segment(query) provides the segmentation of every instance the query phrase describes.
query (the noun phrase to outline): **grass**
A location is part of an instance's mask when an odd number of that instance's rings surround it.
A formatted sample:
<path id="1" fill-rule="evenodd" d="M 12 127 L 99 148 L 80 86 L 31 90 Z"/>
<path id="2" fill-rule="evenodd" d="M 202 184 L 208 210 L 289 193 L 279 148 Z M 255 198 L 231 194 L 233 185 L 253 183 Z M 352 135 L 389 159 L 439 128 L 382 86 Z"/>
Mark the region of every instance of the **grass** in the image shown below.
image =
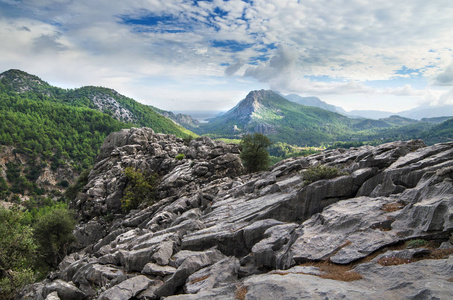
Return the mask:
<path id="1" fill-rule="evenodd" d="M 240 284 L 242 285 L 237 285 L 237 289 L 235 293 L 235 299 L 238 300 L 244 300 L 246 295 L 248 291 L 247 286 Z"/>
<path id="2" fill-rule="evenodd" d="M 429 242 L 423 239 L 414 239 L 416 240 L 411 240 L 406 242 L 406 247 L 410 249 L 412 248 L 416 248 L 427 245 L 428 243 Z"/>
<path id="3" fill-rule="evenodd" d="M 195 283 L 200 282 L 208 278 L 211 275 L 207 274 L 209 275 L 205 275 L 194 279 L 190 281 L 190 284 L 194 284 Z"/>
<path id="4" fill-rule="evenodd" d="M 394 203 L 389 203 L 385 204 L 381 207 L 381 211 L 382 210 L 386 212 L 393 212 L 402 209 L 404 206 L 405 205 L 399 202 L 392 202 Z"/>
<path id="5" fill-rule="evenodd" d="M 327 261 L 314 262 L 310 262 L 299 265 L 302 266 L 306 266 L 317 267 L 323 273 L 319 277 L 326 279 L 341 281 L 353 281 L 363 279 L 362 275 L 354 271 L 353 270 L 354 264 L 342 265 L 336 264 L 326 260 Z M 290 274 L 289 272 L 281 271 L 275 271 L 271 274 L 284 275 Z M 301 272 L 295 274 L 306 274 Z"/>
<path id="6" fill-rule="evenodd" d="M 348 265 L 341 265 L 330 263 L 325 265 L 320 266 L 320 271 L 325 272 L 319 276 L 322 278 L 336 280 L 350 282 L 348 281 L 353 281 L 362 279 L 363 277 L 362 275 L 352 270 L 352 267 Z"/>

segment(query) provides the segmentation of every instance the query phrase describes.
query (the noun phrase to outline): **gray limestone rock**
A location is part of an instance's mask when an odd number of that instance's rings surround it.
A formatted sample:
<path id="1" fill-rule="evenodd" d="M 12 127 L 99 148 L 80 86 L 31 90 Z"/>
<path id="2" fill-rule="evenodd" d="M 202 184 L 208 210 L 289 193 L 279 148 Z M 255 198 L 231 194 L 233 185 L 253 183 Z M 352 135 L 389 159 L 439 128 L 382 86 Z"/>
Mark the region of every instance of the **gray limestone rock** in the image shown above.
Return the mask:
<path id="1" fill-rule="evenodd" d="M 237 278 L 238 271 L 240 266 L 238 258 L 232 257 L 228 257 L 208 267 L 202 269 L 194 273 L 187 278 L 184 290 L 186 293 L 193 294 L 199 293 L 201 291 L 208 291 L 212 289 L 227 285 L 231 285 L 235 284 L 239 282 Z"/>
<path id="2" fill-rule="evenodd" d="M 147 263 L 141 272 L 146 275 L 151 275 L 163 277 L 170 275 L 172 275 L 176 272 L 176 268 L 171 266 L 162 266 L 157 264 L 151 263 Z"/>
<path id="3" fill-rule="evenodd" d="M 138 276 L 128 279 L 124 281 L 117 285 L 116 285 L 102 293 L 98 298 L 98 300 L 121 300 L 130 299 L 134 297 L 146 289 L 155 282 L 147 277 L 142 275 L 138 275 Z"/>
<path id="4" fill-rule="evenodd" d="M 105 299 L 156 299 L 160 297 L 171 299 L 325 299 L 451 299 L 452 257 L 438 260 L 427 260 L 424 249 L 406 249 L 385 253 L 371 261 L 359 260 L 396 243 L 419 238 L 436 240 L 448 249 L 453 230 L 453 142 L 426 147 L 420 140 L 354 148 L 328 150 L 305 157 L 291 158 L 278 163 L 265 172 L 243 175 L 238 146 L 199 137 L 186 144 L 174 136 L 154 133 L 151 129 L 134 128 L 113 134 L 106 139 L 89 177 L 89 182 L 72 205 L 83 219 L 76 232 L 81 250 L 65 258 L 53 278 L 73 283 L 87 297 L 96 298 L 100 290 Z M 146 208 L 134 210 L 125 216 L 120 210 L 120 200 L 127 181 L 123 173 L 126 166 L 149 172 L 158 172 L 162 179 L 158 187 L 156 203 Z M 329 264 L 354 264 L 362 279 L 349 282 L 321 278 L 329 273 L 322 268 L 296 264 L 330 259 Z M 308 167 L 319 165 L 336 167 L 342 172 L 341 176 L 304 185 L 303 174 Z M 411 261 L 405 265 L 385 266 L 376 263 L 386 255 Z M 42 292 L 49 282 L 29 287 L 28 294 L 44 300 Z M 184 160 L 176 159 L 177 154 L 185 154 Z M 418 254 L 423 259 L 414 263 Z"/>
<path id="5" fill-rule="evenodd" d="M 49 294 L 56 292 L 58 296 L 60 299 L 75 300 L 79 300 L 84 299 L 87 295 L 84 293 L 74 285 L 72 284 L 59 279 L 58 279 L 46 285 L 45 285 L 42 291 L 42 297 L 46 298 Z"/>

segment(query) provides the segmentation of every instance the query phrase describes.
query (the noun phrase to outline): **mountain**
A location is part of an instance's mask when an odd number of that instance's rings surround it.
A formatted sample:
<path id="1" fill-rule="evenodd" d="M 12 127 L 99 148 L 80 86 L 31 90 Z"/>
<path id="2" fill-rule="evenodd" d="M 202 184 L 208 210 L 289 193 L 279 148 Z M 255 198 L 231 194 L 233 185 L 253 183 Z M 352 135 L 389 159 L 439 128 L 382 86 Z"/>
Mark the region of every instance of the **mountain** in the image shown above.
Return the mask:
<path id="1" fill-rule="evenodd" d="M 446 116 L 448 117 L 440 117 L 426 118 L 422 118 L 421 121 L 424 122 L 435 124 L 439 124 L 452 118 L 451 116 Z"/>
<path id="2" fill-rule="evenodd" d="M 385 111 L 367 110 L 353 110 L 346 113 L 346 115 L 350 117 L 360 118 L 377 119 L 387 118 L 393 115 L 395 115 L 395 113 Z"/>
<path id="3" fill-rule="evenodd" d="M 378 119 L 381 121 L 385 122 L 394 126 L 402 126 L 414 124 L 418 123 L 418 121 L 413 119 L 406 118 L 396 115 L 391 115 L 390 117 Z"/>
<path id="4" fill-rule="evenodd" d="M 201 122 L 195 119 L 191 116 L 191 115 L 179 113 L 176 114 L 170 111 L 167 111 L 159 109 L 155 107 L 151 106 L 153 110 L 154 110 L 160 114 L 172 120 L 183 127 L 191 130 L 191 129 L 199 127 L 200 123 Z"/>
<path id="5" fill-rule="evenodd" d="M 251 132 L 258 132 L 268 135 L 274 140 L 298 145 L 315 144 L 333 140 L 341 134 L 347 132 L 354 121 L 344 116 L 316 107 L 302 105 L 288 100 L 275 92 L 268 90 L 262 90 L 251 92 L 233 108 L 224 114 L 211 119 L 207 124 L 201 124 L 199 128 L 194 132 L 214 135 L 220 137 L 236 137 L 244 133 Z"/>
<path id="6" fill-rule="evenodd" d="M 285 96 L 281 94 L 282 96 L 291 101 L 299 104 L 307 106 L 311 106 L 321 108 L 330 111 L 342 114 L 346 114 L 346 112 L 343 108 L 329 104 L 321 100 L 317 97 L 302 97 L 296 94 L 290 94 Z"/>
<path id="7" fill-rule="evenodd" d="M 387 118 L 393 115 L 397 115 L 403 117 L 412 119 L 419 120 L 426 118 L 444 118 L 453 117 L 453 105 L 432 106 L 428 105 L 423 105 L 413 109 L 396 113 L 384 111 L 368 110 L 355 110 L 347 112 L 346 115 L 353 117 L 358 117 L 374 119 L 378 119 Z"/>
<path id="8" fill-rule="evenodd" d="M 36 199 L 49 196 L 57 199 L 68 185 L 73 183 L 76 177 L 93 163 L 101 143 L 109 133 L 134 126 L 149 126 L 157 132 L 174 134 L 180 137 L 194 134 L 179 125 L 157 113 L 151 108 L 108 88 L 96 87 L 85 87 L 67 90 L 52 86 L 38 77 L 19 70 L 10 70 L 0 74 L 0 187 L 0 200 L 21 201 L 17 197 L 24 199 Z"/>
<path id="9" fill-rule="evenodd" d="M 145 128 L 135 128 L 110 134 L 101 148 L 96 168 L 72 205 L 82 219 L 74 231 L 77 241 L 75 251 L 63 259 L 58 269 L 44 280 L 26 288 L 18 299 L 51 299 L 56 293 L 63 299 L 273 299 L 448 299 L 452 296 L 453 243 L 453 205 L 452 160 L 453 142 L 426 147 L 422 141 L 394 142 L 382 145 L 330 150 L 309 156 L 287 159 L 263 172 L 243 175 L 238 146 L 200 137 L 187 144 L 168 135 L 158 135 Z M 125 180 L 126 166 L 138 166 L 141 172 L 158 172 L 162 176 L 153 205 L 144 205 L 127 213 L 121 212 L 121 197 L 133 182 Z M 176 153 L 184 154 L 187 159 L 177 160 Z M 334 179 L 326 175 L 335 173 Z"/>
<path id="10" fill-rule="evenodd" d="M 419 120 L 423 118 L 424 118 L 447 117 L 449 117 L 447 116 L 453 117 L 453 105 L 443 105 L 435 106 L 427 105 L 423 105 L 413 109 L 405 111 L 399 112 L 398 115 L 405 117 Z"/>
<path id="11" fill-rule="evenodd" d="M 84 107 L 100 111 L 109 115 L 113 118 L 124 123 L 129 123 L 134 125 L 150 127 L 159 132 L 175 134 L 179 136 L 190 134 L 186 129 L 175 124 L 166 118 L 156 112 L 150 107 L 118 93 L 114 90 L 109 88 L 88 86 L 69 90 L 51 86 L 46 82 L 35 76 L 19 70 L 10 70 L 0 74 L 0 80 L 2 84 L 2 90 L 8 92 L 13 92 L 23 95 L 29 99 L 36 100 L 43 100 L 67 105 L 77 107 Z"/>

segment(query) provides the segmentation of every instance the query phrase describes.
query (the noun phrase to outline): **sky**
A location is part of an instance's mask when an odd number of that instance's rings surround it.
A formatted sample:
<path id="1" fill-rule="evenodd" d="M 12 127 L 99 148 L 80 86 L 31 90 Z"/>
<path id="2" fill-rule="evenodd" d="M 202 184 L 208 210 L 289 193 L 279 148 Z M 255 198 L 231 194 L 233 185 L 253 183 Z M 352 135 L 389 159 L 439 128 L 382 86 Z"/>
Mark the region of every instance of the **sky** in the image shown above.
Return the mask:
<path id="1" fill-rule="evenodd" d="M 316 96 L 329 103 L 350 110 L 380 110 L 396 112 L 411 109 L 420 105 L 434 105 L 453 104 L 453 0 L 255 0 L 216 0 L 208 1 L 162 0 L 0 0 L 0 73 L 10 69 L 19 69 L 38 76 L 53 85 L 65 88 L 76 88 L 88 85 L 109 87 L 142 103 L 173 111 L 188 110 L 229 110 L 252 90 L 271 89 L 286 94 L 298 94 L 302 96 Z"/>

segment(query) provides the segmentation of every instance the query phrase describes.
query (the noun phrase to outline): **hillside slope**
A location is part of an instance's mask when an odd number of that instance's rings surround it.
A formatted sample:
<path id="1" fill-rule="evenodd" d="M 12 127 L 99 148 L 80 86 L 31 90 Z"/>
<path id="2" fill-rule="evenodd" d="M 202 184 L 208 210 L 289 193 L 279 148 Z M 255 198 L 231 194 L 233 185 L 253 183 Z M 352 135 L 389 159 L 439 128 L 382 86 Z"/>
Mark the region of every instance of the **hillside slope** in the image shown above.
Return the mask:
<path id="1" fill-rule="evenodd" d="M 140 103 L 119 93 L 112 89 L 101 87 L 88 86 L 69 90 L 51 86 L 46 82 L 35 76 L 19 70 L 10 70 L 0 74 L 0 91 L 6 93 L 15 93 L 30 100 L 53 102 L 70 106 L 89 108 L 102 112 L 121 122 L 132 124 L 136 126 L 144 126 L 152 128 L 158 132 L 174 134 L 178 136 L 183 136 L 192 133 L 156 112 L 149 106 Z"/>
<path id="2" fill-rule="evenodd" d="M 149 126 L 158 132 L 174 134 L 183 137 L 192 133 L 157 113 L 149 107 L 124 96 L 111 89 L 96 87 L 84 87 L 79 89 L 67 90 L 51 86 L 36 76 L 17 70 L 10 70 L 0 75 L 0 200 L 18 201 L 28 199 L 34 200 L 49 196 L 57 199 L 68 185 L 74 182 L 80 172 L 92 165 L 102 142 L 109 133 L 134 126 Z"/>

